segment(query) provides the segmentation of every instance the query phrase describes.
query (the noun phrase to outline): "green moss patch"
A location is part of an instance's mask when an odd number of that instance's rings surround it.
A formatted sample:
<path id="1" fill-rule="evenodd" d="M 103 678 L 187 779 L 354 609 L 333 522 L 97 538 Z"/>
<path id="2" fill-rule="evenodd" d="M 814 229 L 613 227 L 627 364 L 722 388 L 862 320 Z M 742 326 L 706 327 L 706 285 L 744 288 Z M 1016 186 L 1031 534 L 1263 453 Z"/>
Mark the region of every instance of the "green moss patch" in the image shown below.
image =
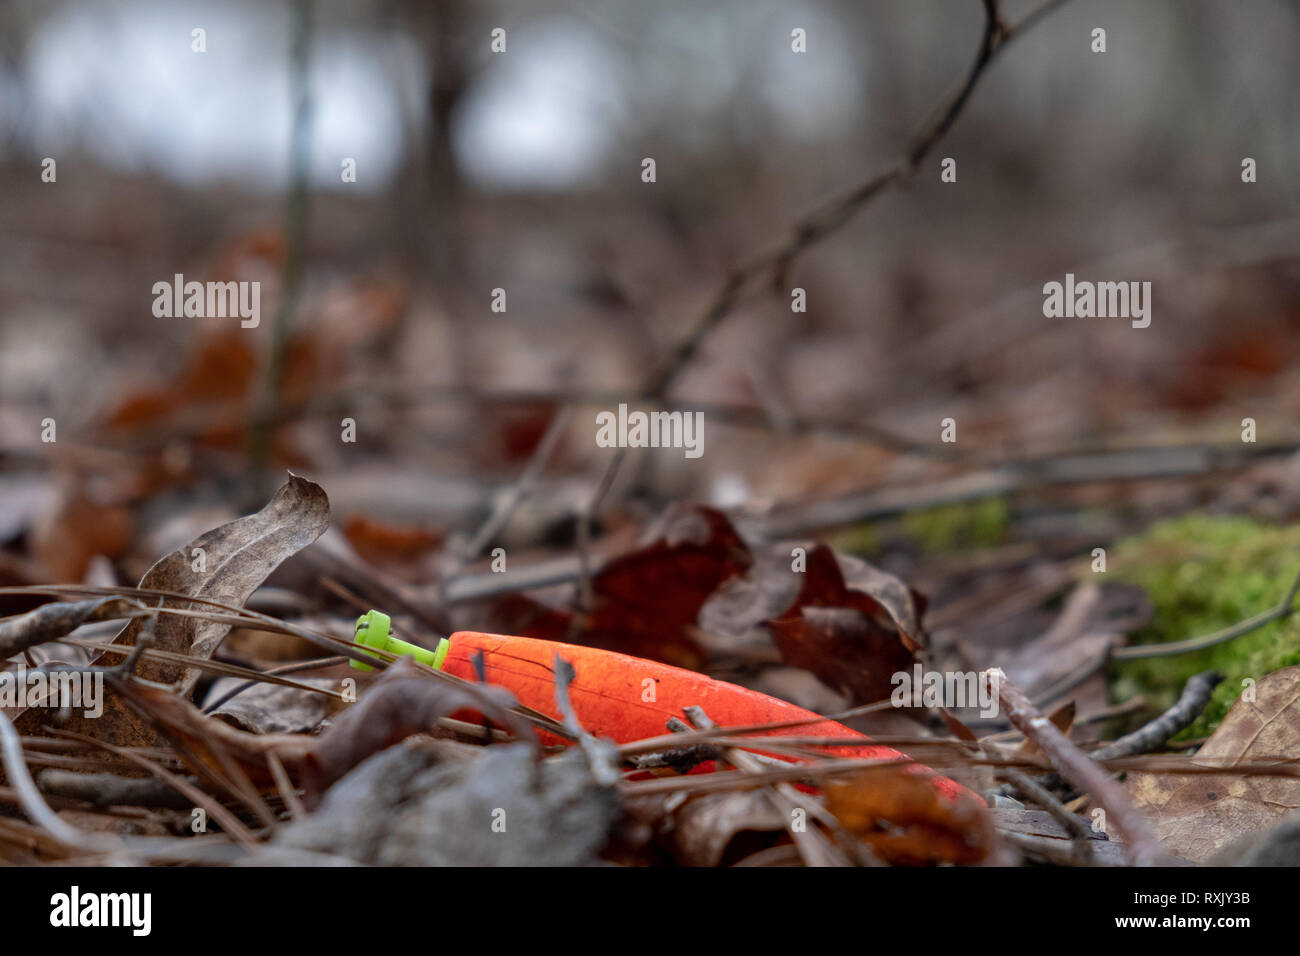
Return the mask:
<path id="1" fill-rule="evenodd" d="M 1280 602 L 1300 568 L 1300 526 L 1274 527 L 1241 517 L 1187 516 L 1159 523 L 1143 535 L 1123 541 L 1108 551 L 1109 576 L 1141 586 L 1155 605 L 1151 626 L 1130 636 L 1130 643 L 1170 642 L 1200 636 L 1231 626 Z M 1141 693 L 1153 708 L 1166 708 L 1176 699 L 1188 677 L 1207 669 L 1218 669 L 1225 677 L 1203 715 L 1178 737 L 1202 737 L 1212 732 L 1241 692 L 1243 678 L 1260 679 L 1275 670 L 1300 663 L 1300 615 L 1276 621 L 1246 635 L 1199 652 L 1118 663 L 1112 667 L 1112 699 L 1121 702 Z"/>
<path id="2" fill-rule="evenodd" d="M 993 547 L 1004 541 L 1009 521 L 1009 506 L 1004 498 L 990 498 L 967 504 L 952 504 L 908 513 L 902 518 L 903 531 L 926 551 L 932 552 Z"/>

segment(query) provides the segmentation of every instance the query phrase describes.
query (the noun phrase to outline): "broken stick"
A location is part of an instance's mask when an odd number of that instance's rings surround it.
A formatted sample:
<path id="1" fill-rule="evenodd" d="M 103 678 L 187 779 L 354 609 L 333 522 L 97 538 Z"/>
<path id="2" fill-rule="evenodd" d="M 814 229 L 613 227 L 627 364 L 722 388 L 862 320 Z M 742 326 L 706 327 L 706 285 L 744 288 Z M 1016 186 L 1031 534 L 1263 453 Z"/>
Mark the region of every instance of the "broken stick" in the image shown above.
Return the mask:
<path id="1" fill-rule="evenodd" d="M 1096 803 L 1106 809 L 1115 825 L 1125 839 L 1128 858 L 1133 866 L 1150 866 L 1163 862 L 1164 856 L 1150 823 L 1134 806 L 1118 783 L 1037 709 L 1027 697 L 1012 684 L 1000 668 L 990 668 L 980 676 L 998 697 L 1011 723 L 1038 746 L 1059 773 L 1082 791 L 1091 794 Z"/>

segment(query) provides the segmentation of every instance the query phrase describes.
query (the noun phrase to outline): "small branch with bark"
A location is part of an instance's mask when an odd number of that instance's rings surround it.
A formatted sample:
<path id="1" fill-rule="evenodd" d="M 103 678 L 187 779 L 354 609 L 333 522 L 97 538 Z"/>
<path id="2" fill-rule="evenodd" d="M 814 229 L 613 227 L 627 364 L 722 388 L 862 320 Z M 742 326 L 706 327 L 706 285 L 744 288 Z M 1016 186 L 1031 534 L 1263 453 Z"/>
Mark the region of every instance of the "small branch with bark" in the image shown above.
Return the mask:
<path id="1" fill-rule="evenodd" d="M 1030 700 L 1012 684 L 1000 668 L 991 668 L 980 675 L 987 687 L 997 695 L 1011 723 L 1038 746 L 1061 776 L 1083 792 L 1089 793 L 1097 804 L 1105 808 L 1116 827 L 1125 838 L 1130 864 L 1140 866 L 1158 865 L 1165 857 L 1150 823 L 1135 807 L 1119 784 L 1036 708 Z"/>

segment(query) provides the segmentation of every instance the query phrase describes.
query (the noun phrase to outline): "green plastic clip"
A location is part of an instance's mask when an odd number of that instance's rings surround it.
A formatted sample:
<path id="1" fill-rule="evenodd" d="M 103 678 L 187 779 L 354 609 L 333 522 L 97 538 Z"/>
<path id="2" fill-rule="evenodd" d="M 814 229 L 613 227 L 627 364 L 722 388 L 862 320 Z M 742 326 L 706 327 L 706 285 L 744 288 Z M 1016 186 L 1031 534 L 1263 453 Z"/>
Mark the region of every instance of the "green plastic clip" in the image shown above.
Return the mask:
<path id="1" fill-rule="evenodd" d="M 355 641 L 367 647 L 386 652 L 398 657 L 411 656 L 418 662 L 440 670 L 449 650 L 449 641 L 445 638 L 440 640 L 436 649 L 432 651 L 390 636 L 391 617 L 376 610 L 371 610 L 358 619 L 355 630 Z M 350 664 L 359 670 L 372 671 L 373 667 L 353 659 Z"/>

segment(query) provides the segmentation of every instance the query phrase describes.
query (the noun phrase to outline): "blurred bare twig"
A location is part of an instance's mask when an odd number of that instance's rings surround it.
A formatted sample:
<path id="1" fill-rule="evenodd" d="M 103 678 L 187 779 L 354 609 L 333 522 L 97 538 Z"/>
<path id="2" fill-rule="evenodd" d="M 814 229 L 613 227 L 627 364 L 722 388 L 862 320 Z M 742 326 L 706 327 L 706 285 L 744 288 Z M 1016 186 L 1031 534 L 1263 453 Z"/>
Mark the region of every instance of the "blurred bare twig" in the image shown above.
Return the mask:
<path id="1" fill-rule="evenodd" d="M 273 431 L 271 423 L 279 398 L 280 385 L 289 333 L 300 295 L 308 216 L 308 184 L 310 173 L 310 141 L 312 104 L 310 80 L 310 60 L 312 36 L 312 0 L 295 0 L 293 10 L 290 68 L 294 109 L 290 145 L 290 191 L 285 213 L 285 261 L 282 287 L 272 330 L 272 340 L 262 403 L 266 412 L 250 432 L 253 463 L 264 478 L 268 473 Z"/>
<path id="2" fill-rule="evenodd" d="M 997 0 L 982 0 L 986 19 L 975 61 L 955 93 L 947 98 L 909 139 L 900 156 L 894 163 L 793 224 L 786 238 L 768 250 L 758 253 L 731 270 L 693 328 L 648 381 L 644 391 L 647 397 L 659 397 L 668 391 L 699 351 L 707 337 L 727 317 L 739 301 L 743 292 L 756 280 L 768 276 L 779 289 L 797 257 L 856 217 L 872 200 L 916 170 L 923 159 L 955 123 L 988 66 L 1014 38 L 1066 0 L 1048 0 L 1011 26 L 1000 18 Z"/>
<path id="3" fill-rule="evenodd" d="M 531 492 L 547 462 L 551 459 L 572 420 L 575 409 L 571 404 L 558 409 L 553 415 L 545 433 L 535 448 L 523 472 L 492 509 L 491 513 L 456 557 L 454 565 L 443 578 L 443 588 L 451 581 L 456 579 L 467 564 L 479 555 L 506 523 Z"/>
<path id="4" fill-rule="evenodd" d="M 944 505 L 998 497 L 1041 487 L 1145 479 L 1199 476 L 1243 466 L 1264 458 L 1295 454 L 1295 443 L 1268 445 L 1236 445 L 1192 445 L 1075 452 L 1028 458 L 920 485 L 913 484 L 867 490 L 806 503 L 793 503 L 776 509 L 762 519 L 762 530 L 766 536 L 781 537 Z"/>

